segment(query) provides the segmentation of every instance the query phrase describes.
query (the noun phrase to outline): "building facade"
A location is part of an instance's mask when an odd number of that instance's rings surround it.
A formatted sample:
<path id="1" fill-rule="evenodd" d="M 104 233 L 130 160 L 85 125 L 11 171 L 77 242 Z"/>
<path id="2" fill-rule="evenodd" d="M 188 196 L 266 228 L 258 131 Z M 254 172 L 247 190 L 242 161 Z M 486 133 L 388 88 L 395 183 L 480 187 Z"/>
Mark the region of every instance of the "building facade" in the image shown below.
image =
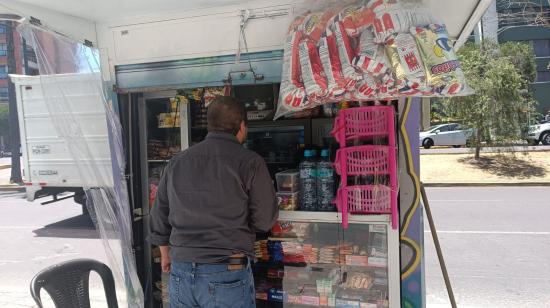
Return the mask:
<path id="1" fill-rule="evenodd" d="M 532 84 L 533 94 L 535 98 L 539 103 L 538 110 L 543 113 L 550 110 L 550 7 L 549 1 L 543 0 L 518 1 L 498 0 L 496 4 L 498 15 L 498 39 L 500 43 L 511 41 L 522 42 L 526 42 L 532 44 L 536 60 L 537 68 L 537 74 L 536 81 Z"/>
<path id="2" fill-rule="evenodd" d="M 36 56 L 32 48 L 24 43 L 23 40 L 17 31 L 8 31 L 10 26 L 8 22 L 0 22 L 0 104 L 8 104 L 8 74 L 10 73 L 8 67 L 8 56 L 10 56 L 10 52 L 8 49 L 8 36 L 10 32 L 13 37 L 13 54 L 15 58 L 15 73 L 17 74 L 38 75 L 38 66 Z"/>

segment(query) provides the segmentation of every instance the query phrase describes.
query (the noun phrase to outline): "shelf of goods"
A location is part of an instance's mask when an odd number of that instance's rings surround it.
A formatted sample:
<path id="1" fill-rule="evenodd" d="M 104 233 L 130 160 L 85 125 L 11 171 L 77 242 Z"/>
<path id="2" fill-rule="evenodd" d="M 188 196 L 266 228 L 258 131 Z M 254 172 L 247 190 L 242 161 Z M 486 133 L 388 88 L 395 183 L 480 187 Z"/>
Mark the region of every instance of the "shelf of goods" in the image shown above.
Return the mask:
<path id="1" fill-rule="evenodd" d="M 399 307 L 399 260 L 398 231 L 390 227 L 392 221 L 388 215 L 349 215 L 349 228 L 343 229 L 341 223 L 341 214 L 336 212 L 315 212 L 281 211 L 278 222 L 268 236 L 255 242 L 256 263 L 254 267 L 257 307 L 378 307 Z"/>

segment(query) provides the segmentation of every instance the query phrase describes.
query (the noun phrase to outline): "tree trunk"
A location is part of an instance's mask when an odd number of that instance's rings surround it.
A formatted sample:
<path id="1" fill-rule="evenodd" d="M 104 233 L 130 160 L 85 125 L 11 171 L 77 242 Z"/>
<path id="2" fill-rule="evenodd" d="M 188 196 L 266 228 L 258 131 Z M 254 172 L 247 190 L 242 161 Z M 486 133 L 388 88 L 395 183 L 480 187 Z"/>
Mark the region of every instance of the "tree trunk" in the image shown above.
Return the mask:
<path id="1" fill-rule="evenodd" d="M 481 141 L 482 139 L 482 132 L 481 125 L 478 125 L 478 129 L 476 131 L 476 140 L 475 159 L 478 160 L 480 159 Z"/>

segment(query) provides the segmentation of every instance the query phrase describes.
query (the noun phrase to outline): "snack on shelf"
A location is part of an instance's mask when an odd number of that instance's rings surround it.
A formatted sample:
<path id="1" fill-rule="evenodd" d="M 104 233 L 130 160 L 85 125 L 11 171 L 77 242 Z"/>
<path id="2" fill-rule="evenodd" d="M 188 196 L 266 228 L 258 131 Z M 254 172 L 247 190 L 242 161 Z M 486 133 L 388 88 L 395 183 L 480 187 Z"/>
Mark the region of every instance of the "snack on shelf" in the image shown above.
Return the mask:
<path id="1" fill-rule="evenodd" d="M 391 67 L 384 48 L 384 44 L 379 44 L 375 42 L 375 37 L 373 33 L 367 30 L 362 32 L 359 41 L 359 46 L 358 53 L 353 61 L 354 66 L 361 71 L 371 73 L 373 76 L 378 77 L 386 84 L 391 81 Z"/>
<path id="2" fill-rule="evenodd" d="M 417 43 L 423 59 L 426 72 L 428 85 L 437 93 L 444 95 L 455 94 L 463 90 L 466 86 L 464 74 L 457 56 L 454 51 L 445 26 L 437 24 L 432 24 L 426 27 L 414 27 L 411 30 Z"/>
<path id="3" fill-rule="evenodd" d="M 353 65 L 353 60 L 355 57 L 355 51 L 353 48 L 351 40 L 348 36 L 345 30 L 344 26 L 342 22 L 335 22 L 332 26 L 332 32 L 334 33 L 335 39 L 338 49 L 338 54 L 340 61 L 342 73 L 344 77 L 346 90 L 353 89 L 357 81 L 361 79 L 361 75 L 356 71 Z"/>
<path id="4" fill-rule="evenodd" d="M 396 83 L 398 89 L 401 94 L 414 95 L 426 90 L 426 74 L 420 52 L 412 35 L 408 33 L 401 33 L 391 38 L 386 45 L 386 51 L 389 56 L 393 71 L 395 75 Z"/>
<path id="5" fill-rule="evenodd" d="M 209 88 L 205 88 L 204 91 L 204 99 L 205 107 L 208 108 L 208 107 L 212 101 L 217 97 L 215 96 L 225 96 L 225 91 L 224 87 L 211 87 Z"/>
<path id="6" fill-rule="evenodd" d="M 360 273 L 356 272 L 354 273 L 350 273 L 347 278 L 346 282 L 344 283 L 343 287 L 347 289 L 360 289 L 367 290 L 371 287 L 374 280 L 373 276 L 369 274 L 365 273 Z"/>
<path id="7" fill-rule="evenodd" d="M 275 176 L 277 187 L 278 192 L 295 192 L 299 191 L 299 170 L 291 169 L 276 173 Z"/>
<path id="8" fill-rule="evenodd" d="M 299 205 L 299 192 L 277 192 L 276 194 L 279 210 L 288 211 L 294 211 L 298 209 Z"/>

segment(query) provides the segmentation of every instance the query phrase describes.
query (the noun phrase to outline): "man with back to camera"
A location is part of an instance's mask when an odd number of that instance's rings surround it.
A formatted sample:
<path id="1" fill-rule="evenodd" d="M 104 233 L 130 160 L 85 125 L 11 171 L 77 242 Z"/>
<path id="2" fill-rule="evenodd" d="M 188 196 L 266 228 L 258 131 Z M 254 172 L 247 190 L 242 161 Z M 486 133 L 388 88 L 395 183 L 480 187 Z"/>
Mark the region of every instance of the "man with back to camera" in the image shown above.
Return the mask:
<path id="1" fill-rule="evenodd" d="M 204 141 L 174 156 L 165 169 L 158 186 L 157 196 L 150 215 L 150 243 L 159 246 L 161 251 L 161 264 L 163 272 L 170 272 L 170 307 L 255 307 L 255 293 L 250 261 L 254 254 L 255 231 L 265 232 L 270 230 L 276 221 L 278 212 L 273 184 L 263 158 L 241 146 L 247 136 L 246 114 L 244 105 L 229 97 L 217 97 L 207 109 L 208 133 Z"/>

